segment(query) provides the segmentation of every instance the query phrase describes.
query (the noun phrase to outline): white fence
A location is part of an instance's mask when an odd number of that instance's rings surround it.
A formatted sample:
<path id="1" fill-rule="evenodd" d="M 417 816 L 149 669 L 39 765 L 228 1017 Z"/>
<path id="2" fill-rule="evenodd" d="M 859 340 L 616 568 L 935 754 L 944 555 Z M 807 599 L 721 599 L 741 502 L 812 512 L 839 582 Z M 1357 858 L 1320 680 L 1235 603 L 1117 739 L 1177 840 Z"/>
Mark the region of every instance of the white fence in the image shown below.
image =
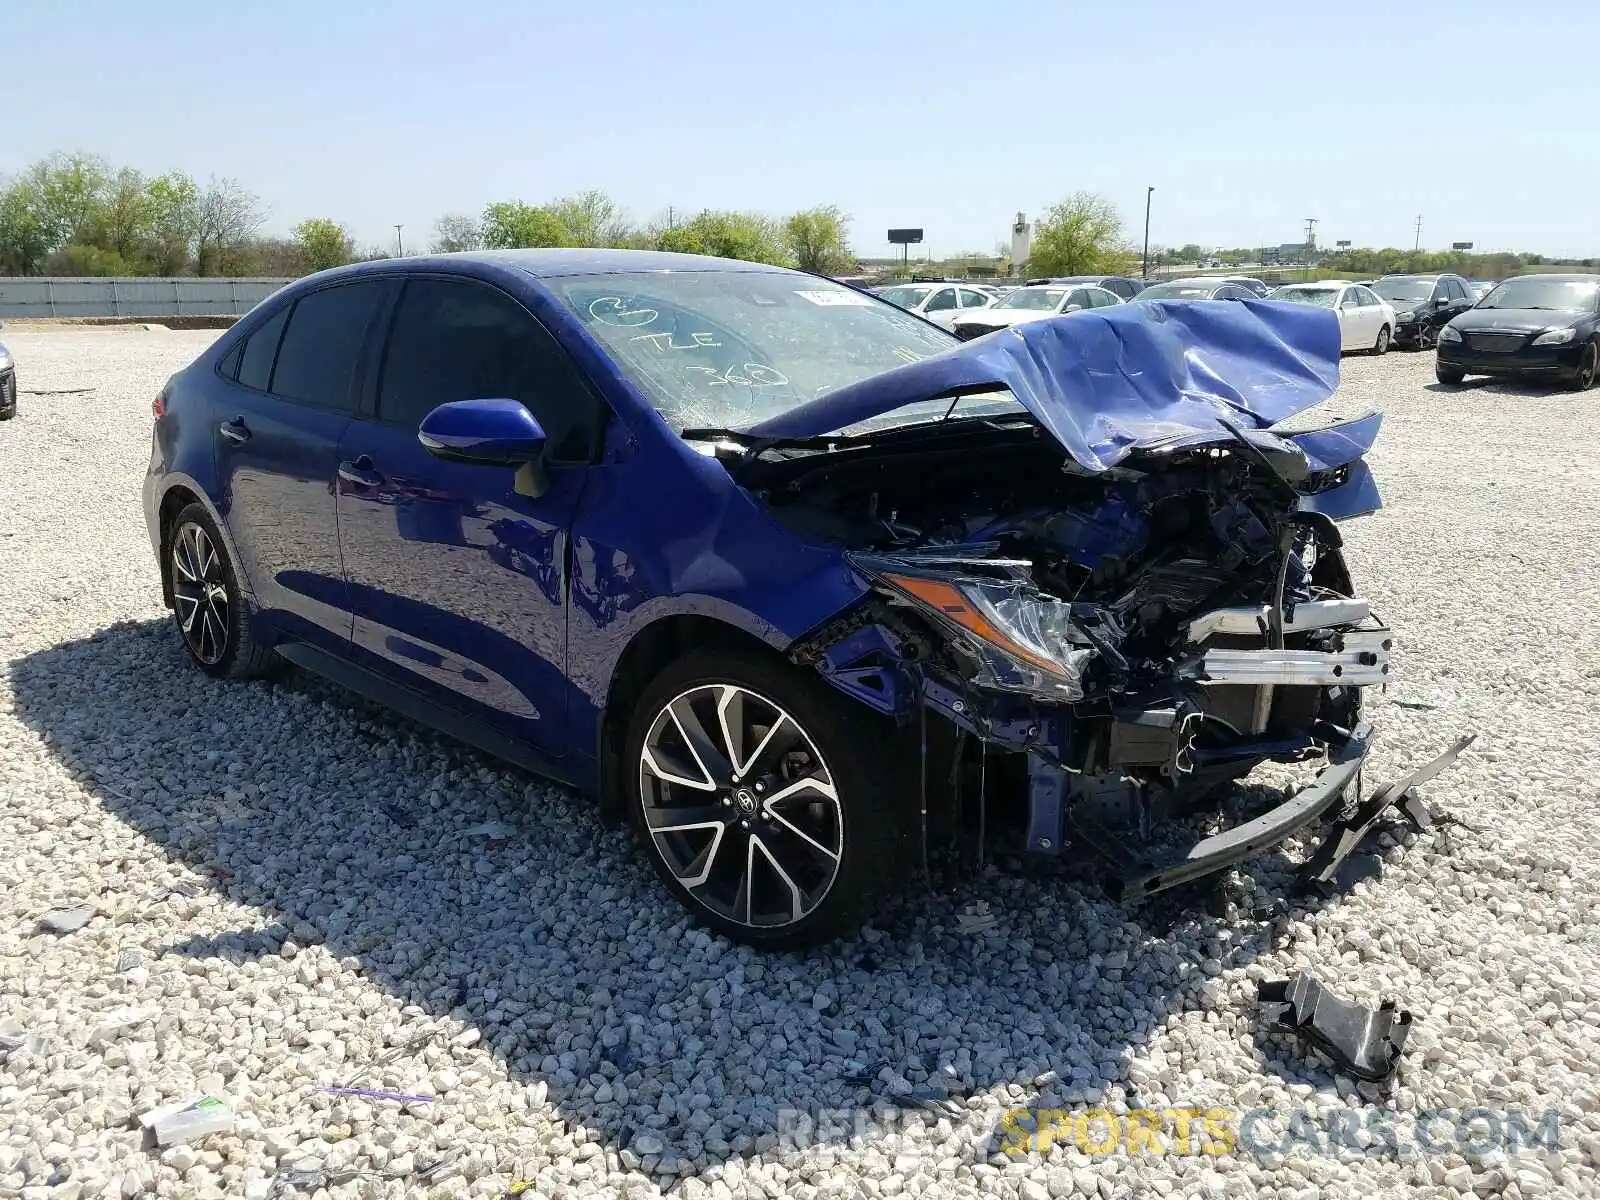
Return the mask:
<path id="1" fill-rule="evenodd" d="M 0 277 L 0 319 L 38 317 L 121 317 L 236 316 L 247 312 L 258 302 L 293 280 L 287 278 L 27 277 Z"/>

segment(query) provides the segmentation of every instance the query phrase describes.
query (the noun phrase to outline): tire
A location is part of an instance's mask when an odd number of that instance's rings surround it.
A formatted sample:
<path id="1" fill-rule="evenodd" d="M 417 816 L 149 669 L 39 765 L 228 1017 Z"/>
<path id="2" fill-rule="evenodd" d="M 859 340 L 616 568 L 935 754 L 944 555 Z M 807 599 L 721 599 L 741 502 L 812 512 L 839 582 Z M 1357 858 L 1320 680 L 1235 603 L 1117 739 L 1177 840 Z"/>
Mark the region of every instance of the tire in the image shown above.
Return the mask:
<path id="1" fill-rule="evenodd" d="M 1391 330 L 1389 324 L 1384 324 L 1380 329 L 1375 343 L 1370 352 L 1374 356 L 1384 356 L 1390 348 L 1391 340 Z"/>
<path id="2" fill-rule="evenodd" d="M 626 809 L 637 838 L 666 887 L 698 921 L 733 940 L 765 950 L 813 947 L 854 932 L 907 880 L 916 845 L 908 795 L 914 758 L 894 727 L 801 669 L 765 655 L 706 648 L 671 664 L 642 691 L 631 719 L 623 767 Z M 738 745 L 731 747 L 727 729 L 737 730 Z"/>
<path id="3" fill-rule="evenodd" d="M 1577 392 L 1587 391 L 1595 385 L 1597 374 L 1600 369 L 1600 346 L 1592 342 L 1587 348 L 1577 371 L 1569 382 L 1569 390 Z"/>
<path id="4" fill-rule="evenodd" d="M 174 622 L 180 639 L 193 663 L 207 674 L 217 678 L 247 679 L 263 676 L 276 662 L 270 648 L 260 646 L 253 637 L 251 615 L 216 524 L 204 506 L 197 502 L 186 506 L 173 518 L 163 537 L 163 570 L 172 585 Z"/>
<path id="5" fill-rule="evenodd" d="M 1463 383 L 1466 373 L 1460 369 L 1436 364 L 1435 372 L 1437 381 L 1441 384 L 1448 386 L 1457 386 Z"/>

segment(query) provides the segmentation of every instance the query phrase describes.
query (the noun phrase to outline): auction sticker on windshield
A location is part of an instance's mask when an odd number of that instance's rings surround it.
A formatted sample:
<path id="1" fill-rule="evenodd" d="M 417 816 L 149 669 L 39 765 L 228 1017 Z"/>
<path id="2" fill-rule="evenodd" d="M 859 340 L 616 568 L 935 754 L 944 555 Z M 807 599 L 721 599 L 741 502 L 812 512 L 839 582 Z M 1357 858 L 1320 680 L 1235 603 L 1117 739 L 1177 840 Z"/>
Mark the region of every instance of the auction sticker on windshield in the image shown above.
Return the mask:
<path id="1" fill-rule="evenodd" d="M 870 298 L 845 289 L 833 290 L 797 290 L 795 294 L 819 306 L 859 306 L 870 307 L 875 302 Z"/>

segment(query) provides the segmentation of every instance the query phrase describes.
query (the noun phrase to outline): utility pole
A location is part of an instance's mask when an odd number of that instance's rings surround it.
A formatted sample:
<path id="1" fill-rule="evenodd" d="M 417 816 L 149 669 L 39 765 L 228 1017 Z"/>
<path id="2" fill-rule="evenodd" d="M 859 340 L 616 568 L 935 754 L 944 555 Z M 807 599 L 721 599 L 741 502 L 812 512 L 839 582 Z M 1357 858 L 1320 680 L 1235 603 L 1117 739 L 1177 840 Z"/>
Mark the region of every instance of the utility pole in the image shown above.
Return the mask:
<path id="1" fill-rule="evenodd" d="M 396 223 L 394 227 L 396 233 L 397 249 L 397 257 L 404 257 L 403 244 L 401 237 L 401 231 L 404 225 Z"/>
<path id="2" fill-rule="evenodd" d="M 1153 186 L 1147 186 L 1147 201 L 1144 232 L 1144 245 L 1142 257 L 1142 278 L 1148 279 L 1149 263 L 1149 235 L 1151 204 L 1154 189 Z"/>
<path id="3" fill-rule="evenodd" d="M 670 230 L 675 228 L 674 211 L 673 207 L 669 205 L 668 214 L 668 228 Z"/>
<path id="4" fill-rule="evenodd" d="M 1305 265 L 1307 278 L 1310 278 L 1312 267 L 1312 259 L 1315 247 L 1315 227 L 1318 222 L 1318 218 L 1305 218 L 1306 234 Z"/>
<path id="5" fill-rule="evenodd" d="M 1420 252 L 1420 244 L 1423 221 L 1422 213 L 1417 215 L 1416 222 L 1416 230 L 1414 248 L 1414 253 Z"/>

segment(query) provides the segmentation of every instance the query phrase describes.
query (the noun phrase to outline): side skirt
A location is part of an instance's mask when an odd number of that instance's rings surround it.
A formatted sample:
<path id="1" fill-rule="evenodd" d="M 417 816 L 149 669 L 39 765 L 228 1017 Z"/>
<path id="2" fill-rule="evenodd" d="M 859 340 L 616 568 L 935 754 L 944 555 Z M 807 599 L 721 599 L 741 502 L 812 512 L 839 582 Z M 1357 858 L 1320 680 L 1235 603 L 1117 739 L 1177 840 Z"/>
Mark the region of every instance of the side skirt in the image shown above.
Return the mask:
<path id="1" fill-rule="evenodd" d="M 508 736 L 474 721 L 408 687 L 307 643 L 292 640 L 273 647 L 282 658 L 365 698 L 490 755 L 538 775 L 584 791 L 586 781 L 573 776 L 554 761 L 544 758 Z"/>

